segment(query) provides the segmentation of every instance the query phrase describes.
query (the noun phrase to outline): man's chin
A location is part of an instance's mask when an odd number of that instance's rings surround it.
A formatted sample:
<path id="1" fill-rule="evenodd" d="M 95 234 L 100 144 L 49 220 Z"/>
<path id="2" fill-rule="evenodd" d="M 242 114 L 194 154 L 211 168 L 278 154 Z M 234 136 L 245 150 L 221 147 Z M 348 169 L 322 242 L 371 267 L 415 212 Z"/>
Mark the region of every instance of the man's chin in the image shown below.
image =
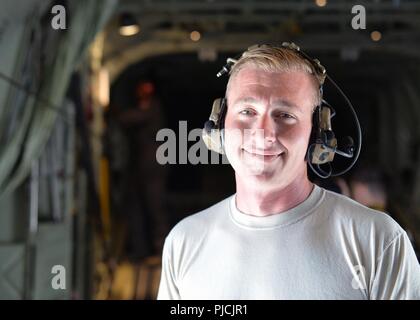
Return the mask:
<path id="1" fill-rule="evenodd" d="M 247 180 L 251 180 L 263 182 L 265 181 L 269 182 L 270 181 L 278 180 L 278 173 L 272 171 L 274 170 L 270 170 L 267 168 L 247 168 L 240 173 L 241 176 L 247 178 Z"/>
<path id="2" fill-rule="evenodd" d="M 272 162 L 268 162 L 268 163 L 256 161 L 254 162 L 250 162 L 246 161 L 248 162 L 243 164 L 244 168 L 244 173 L 258 177 L 264 178 L 265 179 L 280 175 L 281 175 L 280 169 L 282 168 L 282 164 L 280 161 Z"/>

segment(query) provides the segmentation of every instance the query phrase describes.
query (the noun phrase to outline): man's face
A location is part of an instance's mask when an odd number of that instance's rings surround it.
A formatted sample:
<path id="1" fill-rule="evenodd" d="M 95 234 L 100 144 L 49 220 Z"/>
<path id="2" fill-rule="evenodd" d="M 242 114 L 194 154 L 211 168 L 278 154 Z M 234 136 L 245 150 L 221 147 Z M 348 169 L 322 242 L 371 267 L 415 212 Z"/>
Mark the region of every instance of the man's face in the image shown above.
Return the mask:
<path id="1" fill-rule="evenodd" d="M 237 180 L 253 183 L 257 188 L 282 188 L 307 178 L 307 170 L 305 157 L 312 126 L 312 112 L 316 90 L 314 82 L 310 75 L 303 72 L 273 73 L 260 70 L 250 67 L 245 67 L 231 80 L 227 97 L 228 101 L 228 107 L 225 122 L 225 149 L 227 157 L 236 173 Z"/>

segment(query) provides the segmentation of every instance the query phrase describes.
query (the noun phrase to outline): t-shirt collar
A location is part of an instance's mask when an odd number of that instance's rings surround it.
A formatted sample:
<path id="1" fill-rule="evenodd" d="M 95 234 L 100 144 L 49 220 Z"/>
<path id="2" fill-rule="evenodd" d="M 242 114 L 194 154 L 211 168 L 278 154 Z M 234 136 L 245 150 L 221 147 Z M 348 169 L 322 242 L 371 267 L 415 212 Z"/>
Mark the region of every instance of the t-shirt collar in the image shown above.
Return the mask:
<path id="1" fill-rule="evenodd" d="M 324 195 L 323 189 L 314 184 L 313 189 L 308 197 L 302 202 L 296 206 L 286 211 L 280 213 L 262 217 L 246 214 L 237 209 L 236 202 L 236 194 L 233 195 L 230 200 L 230 216 L 233 221 L 240 226 L 255 229 L 268 229 L 276 227 L 289 225 L 307 216 L 318 206 Z"/>

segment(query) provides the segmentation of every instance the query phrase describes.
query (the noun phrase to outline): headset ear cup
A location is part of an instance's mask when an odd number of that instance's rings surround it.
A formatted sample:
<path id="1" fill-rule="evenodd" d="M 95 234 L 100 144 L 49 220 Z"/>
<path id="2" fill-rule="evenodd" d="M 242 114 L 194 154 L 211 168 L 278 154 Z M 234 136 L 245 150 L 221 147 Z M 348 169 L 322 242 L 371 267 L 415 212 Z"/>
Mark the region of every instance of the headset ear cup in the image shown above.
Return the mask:
<path id="1" fill-rule="evenodd" d="M 215 129 L 215 125 L 213 121 L 209 120 L 205 123 L 205 124 L 204 128 L 202 132 L 202 137 L 204 142 L 208 149 L 218 153 L 223 154 L 224 153 L 222 144 L 221 139 L 221 132 L 219 129 Z"/>
<path id="2" fill-rule="evenodd" d="M 313 125 L 314 139 L 309 146 L 310 155 L 309 156 L 311 163 L 319 165 L 328 163 L 333 161 L 337 146 L 337 140 L 332 129 L 331 123 L 331 119 L 334 114 L 334 110 L 323 100 L 322 106 L 317 107 Z"/>
<path id="3" fill-rule="evenodd" d="M 209 120 L 205 124 L 202 133 L 202 137 L 204 142 L 208 149 L 221 154 L 224 154 L 224 150 L 223 146 L 222 137 L 221 138 L 222 130 L 220 129 L 221 119 L 223 122 L 223 114 L 225 106 L 225 99 L 218 98 L 213 103 L 212 112 Z"/>

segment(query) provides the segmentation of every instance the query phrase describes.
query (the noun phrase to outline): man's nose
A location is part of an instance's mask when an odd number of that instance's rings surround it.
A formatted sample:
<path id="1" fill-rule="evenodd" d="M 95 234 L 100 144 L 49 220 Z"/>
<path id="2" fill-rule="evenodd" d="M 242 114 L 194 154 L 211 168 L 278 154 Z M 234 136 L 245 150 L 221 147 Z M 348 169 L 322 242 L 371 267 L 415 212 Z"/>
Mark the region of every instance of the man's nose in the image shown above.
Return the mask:
<path id="1" fill-rule="evenodd" d="M 262 132 L 265 142 L 274 142 L 276 138 L 276 124 L 273 118 L 268 115 L 264 115 L 260 120 L 258 124 L 258 131 Z"/>

